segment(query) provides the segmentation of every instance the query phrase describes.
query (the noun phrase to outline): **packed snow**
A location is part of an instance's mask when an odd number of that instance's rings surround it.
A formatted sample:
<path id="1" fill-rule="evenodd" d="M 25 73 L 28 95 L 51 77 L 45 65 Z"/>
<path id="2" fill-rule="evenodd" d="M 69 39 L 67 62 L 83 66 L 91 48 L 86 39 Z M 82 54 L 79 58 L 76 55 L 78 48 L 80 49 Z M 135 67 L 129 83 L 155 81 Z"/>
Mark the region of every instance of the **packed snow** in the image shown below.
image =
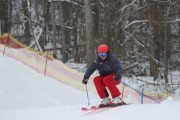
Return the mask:
<path id="1" fill-rule="evenodd" d="M 101 101 L 98 96 L 92 93 L 89 93 L 90 101 L 90 105 L 86 104 L 88 103 L 86 93 L 85 91 L 81 91 L 72 87 L 63 84 L 56 80 L 45 76 L 26 66 L 20 62 L 11 58 L 5 57 L 7 56 L 0 55 L 0 120 L 111 120 L 172 120 L 180 120 L 180 113 L 179 115 L 180 108 L 180 102 L 175 99 L 170 97 L 166 100 L 159 104 L 131 104 L 124 106 L 114 108 L 106 109 L 102 109 L 95 111 L 82 111 L 81 108 L 84 107 L 89 107 L 92 105 L 97 105 Z"/>

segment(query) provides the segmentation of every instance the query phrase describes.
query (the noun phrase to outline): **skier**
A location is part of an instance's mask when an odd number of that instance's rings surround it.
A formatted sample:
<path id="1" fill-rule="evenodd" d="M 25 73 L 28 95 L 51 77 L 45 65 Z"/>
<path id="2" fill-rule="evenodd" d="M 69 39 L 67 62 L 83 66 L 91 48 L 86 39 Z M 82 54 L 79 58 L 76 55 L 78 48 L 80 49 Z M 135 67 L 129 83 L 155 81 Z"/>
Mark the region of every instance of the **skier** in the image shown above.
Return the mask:
<path id="1" fill-rule="evenodd" d="M 88 68 L 84 75 L 83 81 L 82 82 L 83 84 L 87 84 L 89 77 L 93 74 L 96 69 L 98 70 L 100 75 L 95 77 L 93 81 L 96 88 L 97 92 L 99 96 L 102 100 L 101 104 L 98 106 L 101 107 L 112 105 L 119 105 L 123 102 L 120 97 L 121 94 L 119 90 L 116 85 L 117 85 L 121 82 L 122 70 L 120 63 L 116 57 L 112 54 L 110 52 L 109 47 L 105 44 L 101 44 L 98 48 L 98 56 L 92 63 Z M 108 89 L 113 99 L 112 101 L 108 98 L 109 96 L 107 89 Z"/>

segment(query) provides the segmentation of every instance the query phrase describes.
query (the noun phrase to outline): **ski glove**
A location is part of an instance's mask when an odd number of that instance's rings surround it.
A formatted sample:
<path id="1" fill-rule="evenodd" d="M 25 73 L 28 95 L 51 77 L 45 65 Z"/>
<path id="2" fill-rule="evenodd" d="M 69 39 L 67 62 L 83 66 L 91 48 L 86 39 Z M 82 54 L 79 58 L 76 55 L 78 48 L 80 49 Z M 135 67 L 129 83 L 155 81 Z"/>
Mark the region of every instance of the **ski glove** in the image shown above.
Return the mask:
<path id="1" fill-rule="evenodd" d="M 115 81 L 119 81 L 121 77 L 122 76 L 117 76 L 117 74 L 114 78 Z"/>
<path id="2" fill-rule="evenodd" d="M 82 83 L 85 84 L 87 84 L 88 80 L 89 79 L 83 79 Z"/>

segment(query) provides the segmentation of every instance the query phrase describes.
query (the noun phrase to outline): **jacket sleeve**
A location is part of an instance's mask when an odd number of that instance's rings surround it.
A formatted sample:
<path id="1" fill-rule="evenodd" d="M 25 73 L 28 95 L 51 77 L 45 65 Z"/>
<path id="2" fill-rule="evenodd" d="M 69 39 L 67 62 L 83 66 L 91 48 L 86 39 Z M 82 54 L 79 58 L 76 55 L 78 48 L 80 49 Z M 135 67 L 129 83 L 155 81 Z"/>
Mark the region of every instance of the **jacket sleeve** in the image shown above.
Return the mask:
<path id="1" fill-rule="evenodd" d="M 121 79 L 119 78 L 123 75 L 122 74 L 123 71 L 119 61 L 116 57 L 114 63 L 115 67 L 114 65 L 116 74 L 115 77 L 119 79 Z"/>
<path id="2" fill-rule="evenodd" d="M 89 78 L 94 72 L 97 68 L 98 65 L 97 60 L 96 58 L 91 64 L 86 71 L 84 75 L 84 79 L 89 79 Z"/>

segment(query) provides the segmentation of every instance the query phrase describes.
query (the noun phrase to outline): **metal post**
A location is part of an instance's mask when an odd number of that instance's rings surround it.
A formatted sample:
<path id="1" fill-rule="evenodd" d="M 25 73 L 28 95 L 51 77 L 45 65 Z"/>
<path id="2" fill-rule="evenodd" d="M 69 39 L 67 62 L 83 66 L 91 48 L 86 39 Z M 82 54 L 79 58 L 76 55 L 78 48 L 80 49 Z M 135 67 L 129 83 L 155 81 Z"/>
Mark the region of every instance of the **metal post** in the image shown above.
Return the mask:
<path id="1" fill-rule="evenodd" d="M 2 33 L 2 29 L 1 31 L 2 26 L 1 19 L 0 22 L 0 36 Z"/>
<path id="2" fill-rule="evenodd" d="M 3 57 L 5 54 L 6 48 L 6 44 L 4 44 Z"/>
<path id="3" fill-rule="evenodd" d="M 46 55 L 45 67 L 44 71 L 44 75 L 46 75 L 47 66 L 48 58 L 48 51 Z"/>
<path id="4" fill-rule="evenodd" d="M 144 95 L 144 87 L 142 87 L 141 96 L 141 104 L 143 104 L 143 103 L 144 99 L 143 101 Z"/>

